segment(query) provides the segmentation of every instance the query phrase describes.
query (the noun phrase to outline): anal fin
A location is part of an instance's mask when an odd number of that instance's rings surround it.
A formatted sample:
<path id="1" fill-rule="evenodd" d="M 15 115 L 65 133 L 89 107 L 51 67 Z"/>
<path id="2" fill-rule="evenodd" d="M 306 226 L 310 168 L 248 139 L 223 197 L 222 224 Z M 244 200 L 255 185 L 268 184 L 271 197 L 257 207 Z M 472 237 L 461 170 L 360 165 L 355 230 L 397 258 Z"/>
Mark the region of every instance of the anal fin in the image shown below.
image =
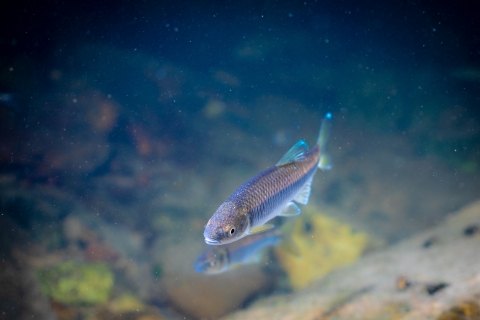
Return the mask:
<path id="1" fill-rule="evenodd" d="M 289 202 L 282 210 L 279 214 L 279 216 L 290 217 L 296 216 L 300 214 L 301 212 L 300 208 L 294 203 L 293 202 Z"/>
<path id="2" fill-rule="evenodd" d="M 311 190 L 311 186 L 313 177 L 307 181 L 301 190 L 297 195 L 294 200 L 294 201 L 303 205 L 309 204 L 308 203 Z"/>

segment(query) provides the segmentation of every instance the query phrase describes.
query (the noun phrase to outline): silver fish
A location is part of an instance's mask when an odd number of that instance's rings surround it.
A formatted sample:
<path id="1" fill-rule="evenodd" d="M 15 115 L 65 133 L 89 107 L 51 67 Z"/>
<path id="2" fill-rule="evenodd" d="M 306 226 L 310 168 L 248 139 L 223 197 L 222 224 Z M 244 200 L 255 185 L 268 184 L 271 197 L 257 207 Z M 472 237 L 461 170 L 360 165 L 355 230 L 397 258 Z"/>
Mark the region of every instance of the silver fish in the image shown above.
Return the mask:
<path id="1" fill-rule="evenodd" d="M 271 231 L 255 235 L 225 246 L 211 246 L 201 253 L 196 260 L 194 267 L 197 272 L 211 275 L 225 272 L 239 266 L 258 262 L 262 257 L 263 251 L 267 248 L 277 246 L 284 240 L 284 236 L 280 230 L 273 230 Z"/>
<path id="2" fill-rule="evenodd" d="M 324 149 L 330 130 L 332 114 L 328 112 L 322 123 L 316 145 L 309 150 L 308 145 L 302 140 L 296 143 L 281 159 L 276 165 L 260 173 L 242 185 L 221 205 L 209 220 L 204 231 L 205 243 L 212 245 L 219 245 L 234 242 L 248 235 L 270 230 L 274 225 L 264 223 L 277 216 L 291 217 L 296 216 L 301 212 L 296 203 L 304 205 L 308 203 L 313 177 L 318 168 L 329 169 L 330 165 L 329 157 L 325 155 Z"/>

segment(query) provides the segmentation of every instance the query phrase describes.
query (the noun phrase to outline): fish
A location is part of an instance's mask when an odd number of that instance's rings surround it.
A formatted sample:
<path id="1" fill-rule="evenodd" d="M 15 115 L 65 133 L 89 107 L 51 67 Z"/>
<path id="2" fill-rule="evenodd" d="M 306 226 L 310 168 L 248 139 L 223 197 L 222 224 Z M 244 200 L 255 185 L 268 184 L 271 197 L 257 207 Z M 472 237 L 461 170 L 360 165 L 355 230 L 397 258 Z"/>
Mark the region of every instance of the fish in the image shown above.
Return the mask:
<path id="1" fill-rule="evenodd" d="M 309 200 L 312 180 L 318 168 L 325 170 L 332 168 L 331 158 L 325 151 L 326 142 L 330 133 L 332 114 L 328 112 L 323 120 L 315 146 L 311 150 L 303 139 L 298 141 L 280 160 L 276 165 L 269 168 L 250 179 L 233 192 L 220 206 L 208 221 L 204 230 L 204 241 L 210 245 L 221 245 L 231 243 L 249 235 L 267 231 L 273 228 L 272 224 L 265 223 L 277 216 L 292 217 L 299 215 L 301 211 L 297 204 L 306 205 Z"/>
<path id="2" fill-rule="evenodd" d="M 210 275 L 220 274 L 238 267 L 244 265 L 252 264 L 261 261 L 264 252 L 266 248 L 279 246 L 283 242 L 285 237 L 280 230 L 270 230 L 270 231 L 254 235 L 231 244 L 224 246 L 210 246 L 199 255 L 196 260 L 194 266 L 195 270 L 200 273 Z"/>

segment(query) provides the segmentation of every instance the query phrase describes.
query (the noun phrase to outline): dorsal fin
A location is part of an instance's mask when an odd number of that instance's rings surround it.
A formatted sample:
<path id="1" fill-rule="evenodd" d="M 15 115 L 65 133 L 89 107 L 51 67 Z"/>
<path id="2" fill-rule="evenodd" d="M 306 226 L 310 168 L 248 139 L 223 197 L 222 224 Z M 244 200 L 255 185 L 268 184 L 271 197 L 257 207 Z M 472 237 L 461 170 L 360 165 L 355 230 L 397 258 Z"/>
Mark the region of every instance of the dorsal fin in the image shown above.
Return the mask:
<path id="1" fill-rule="evenodd" d="M 276 165 L 279 166 L 287 163 L 296 162 L 302 161 L 305 157 L 306 153 L 309 149 L 308 146 L 304 140 L 300 140 L 284 155 Z"/>

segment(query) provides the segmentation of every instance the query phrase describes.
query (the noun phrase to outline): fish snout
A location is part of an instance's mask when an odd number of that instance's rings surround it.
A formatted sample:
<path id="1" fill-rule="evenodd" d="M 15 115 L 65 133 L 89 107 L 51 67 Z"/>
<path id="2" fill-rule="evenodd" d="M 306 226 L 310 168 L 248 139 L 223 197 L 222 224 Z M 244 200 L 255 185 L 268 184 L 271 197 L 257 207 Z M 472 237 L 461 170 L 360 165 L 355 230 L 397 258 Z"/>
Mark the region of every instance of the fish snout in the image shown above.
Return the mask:
<path id="1" fill-rule="evenodd" d="M 205 242 L 210 245 L 220 245 L 220 241 L 218 241 L 218 240 L 206 237 L 205 238 Z"/>
<path id="2" fill-rule="evenodd" d="M 218 240 L 221 238 L 221 234 L 222 230 L 216 230 L 207 225 L 204 232 L 204 238 L 206 243 L 210 245 L 219 245 L 222 243 Z"/>

